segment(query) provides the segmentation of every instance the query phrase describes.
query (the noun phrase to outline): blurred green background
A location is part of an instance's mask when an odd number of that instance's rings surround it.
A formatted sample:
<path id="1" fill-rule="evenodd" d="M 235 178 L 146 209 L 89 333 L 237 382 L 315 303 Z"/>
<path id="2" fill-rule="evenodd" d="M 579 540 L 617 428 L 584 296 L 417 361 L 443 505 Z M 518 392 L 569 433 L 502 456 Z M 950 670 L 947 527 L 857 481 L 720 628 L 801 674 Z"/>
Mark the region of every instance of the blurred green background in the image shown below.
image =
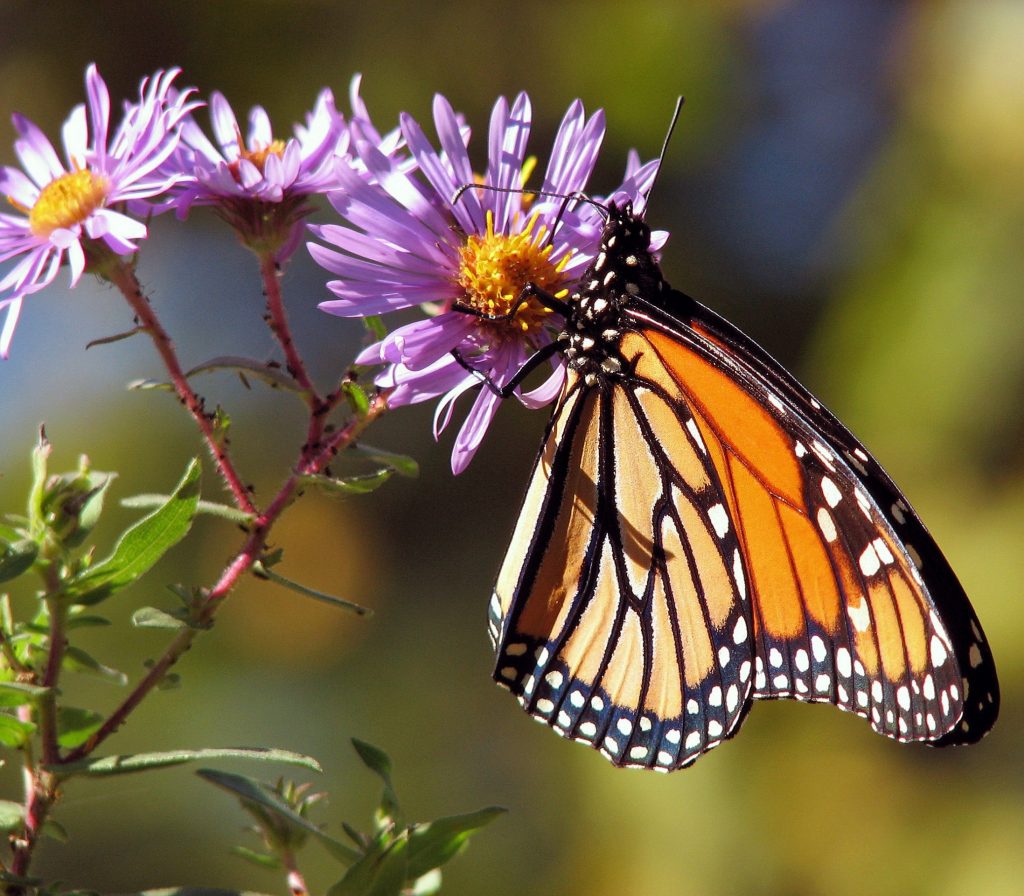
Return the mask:
<path id="1" fill-rule="evenodd" d="M 399 792 L 411 816 L 432 817 L 496 803 L 510 808 L 447 873 L 447 894 L 1018 894 L 1024 877 L 1023 644 L 1024 400 L 1024 7 L 1019 0 L 901 3 L 890 0 L 732 0 L 726 3 L 498 3 L 156 2 L 140 3 L 6 0 L 0 7 L 0 161 L 12 163 L 10 111 L 25 112 L 56 139 L 65 114 L 81 97 L 84 65 L 96 60 L 116 99 L 134 94 L 139 77 L 160 66 L 183 65 L 183 82 L 224 91 L 238 112 L 262 102 L 282 133 L 301 118 L 321 86 L 331 85 L 342 102 L 351 73 L 362 70 L 369 109 L 384 130 L 404 109 L 428 121 L 431 94 L 443 91 L 482 136 L 495 95 L 530 91 L 537 121 L 531 148 L 543 159 L 563 110 L 574 96 L 608 111 L 608 136 L 594 191 L 611 187 L 631 146 L 655 155 L 677 93 L 688 99 L 648 220 L 673 232 L 663 262 L 669 281 L 728 315 L 793 369 L 876 453 L 924 516 L 965 585 L 991 640 L 1003 684 L 1003 715 L 991 737 L 968 751 L 896 746 L 835 709 L 786 703 L 757 705 L 740 736 L 685 772 L 667 777 L 626 771 L 532 723 L 492 681 L 484 612 L 545 417 L 508 403 L 470 471 L 453 481 L 447 468 L 451 435 L 432 443 L 429 407 L 398 412 L 375 427 L 371 442 L 416 455 L 423 467 L 419 481 L 395 480 L 370 498 L 334 501 L 311 494 L 276 533 L 286 574 L 374 607 L 374 617 L 359 621 L 264 583 L 247 580 L 179 668 L 185 687 L 153 696 L 109 746 L 119 752 L 185 746 L 270 744 L 321 758 L 332 799 L 321 819 L 365 822 L 377 791 L 348 744 L 353 735 L 378 744 L 393 755 Z M 89 281 L 69 294 L 61 284 L 27 302 L 10 360 L 0 364 L 0 507 L 21 504 L 35 427 L 45 420 L 61 468 L 86 451 L 99 469 L 121 470 L 115 496 L 169 488 L 198 446 L 189 421 L 165 395 L 125 391 L 126 381 L 161 374 L 149 344 L 139 339 L 84 351 L 85 342 L 129 328 L 131 316 L 116 294 Z M 279 890 L 279 881 L 228 854 L 245 819 L 231 802 L 182 769 L 104 783 L 76 783 L 57 810 L 73 842 L 45 844 L 38 872 L 108 892 L 185 883 Z M 187 365 L 217 354 L 271 355 L 255 263 L 211 215 L 197 213 L 187 225 L 160 219 L 140 263 L 142 276 Z M 206 397 L 229 408 L 240 466 L 266 497 L 301 440 L 300 417 L 287 398 L 222 377 L 200 383 Z M 299 342 L 322 381 L 353 356 L 362 338 L 359 325 L 318 313 L 325 277 L 300 255 L 284 283 Z M 206 520 L 141 586 L 107 606 L 122 623 L 141 604 L 165 602 L 163 582 L 208 583 L 237 543 L 237 532 Z M 158 632 L 90 633 L 88 646 L 135 677 L 164 641 Z M 70 681 L 71 696 L 109 708 L 120 696 L 113 685 Z M 310 884 L 322 891 L 332 865 L 312 846 L 304 862 Z M 105 523 L 108 540 L 132 515 L 119 509 Z M 20 787 L 11 768 L 2 771 L 5 797 Z"/>

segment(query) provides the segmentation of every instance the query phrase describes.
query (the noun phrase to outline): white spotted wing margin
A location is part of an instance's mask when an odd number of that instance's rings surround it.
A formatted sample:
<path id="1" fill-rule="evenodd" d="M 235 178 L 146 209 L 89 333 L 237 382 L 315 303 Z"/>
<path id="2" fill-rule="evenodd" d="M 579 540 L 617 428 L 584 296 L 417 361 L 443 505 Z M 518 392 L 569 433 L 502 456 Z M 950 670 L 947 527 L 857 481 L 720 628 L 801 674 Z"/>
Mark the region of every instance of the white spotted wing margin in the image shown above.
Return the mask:
<path id="1" fill-rule="evenodd" d="M 517 527 L 499 577 L 490 609 L 490 632 L 496 644 L 495 681 L 511 690 L 526 710 L 561 735 L 594 747 L 616 765 L 668 771 L 686 766 L 736 732 L 749 706 L 753 683 L 752 620 L 734 527 L 730 525 L 718 481 L 680 398 L 641 378 L 606 380 L 588 387 L 571 371 L 535 465 Z"/>
<path id="2" fill-rule="evenodd" d="M 670 290 L 657 309 L 633 311 L 636 319 L 663 331 L 673 340 L 677 370 L 696 370 L 690 352 L 738 390 L 727 402 L 733 409 L 750 401 L 744 430 L 752 430 L 755 415 L 773 428 L 802 486 L 792 502 L 783 488 L 766 488 L 764 498 L 772 500 L 780 525 L 744 532 L 744 522 L 755 502 L 734 485 L 748 467 L 765 484 L 773 479 L 767 468 L 757 469 L 758 453 L 745 451 L 743 431 L 721 425 L 708 387 L 727 393 L 712 374 L 702 373 L 700 394 L 691 393 L 692 383 L 682 382 L 680 387 L 722 451 L 718 464 L 726 481 L 744 552 L 752 569 L 751 592 L 757 626 L 755 698 L 791 697 L 802 700 L 829 702 L 867 718 L 876 732 L 900 741 L 918 741 L 937 746 L 975 743 L 992 727 L 998 714 L 999 692 L 991 650 L 965 592 L 935 542 L 900 491 L 862 444 L 777 362 L 725 320 L 683 294 Z M 777 554 L 788 558 L 794 588 L 771 588 L 766 564 L 758 562 L 774 539 Z M 803 626 L 785 626 L 787 602 L 803 620 Z M 766 440 L 760 439 L 757 451 L 767 457 Z M 834 599 L 839 612 L 827 611 Z"/>

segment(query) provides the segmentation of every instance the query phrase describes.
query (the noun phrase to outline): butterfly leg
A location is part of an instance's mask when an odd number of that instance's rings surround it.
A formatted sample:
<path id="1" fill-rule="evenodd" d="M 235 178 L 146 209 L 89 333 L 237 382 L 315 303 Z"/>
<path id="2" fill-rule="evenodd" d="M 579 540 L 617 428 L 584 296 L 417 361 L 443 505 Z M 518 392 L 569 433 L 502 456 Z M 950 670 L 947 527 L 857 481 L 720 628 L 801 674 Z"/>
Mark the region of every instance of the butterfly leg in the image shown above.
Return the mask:
<path id="1" fill-rule="evenodd" d="M 457 349 L 452 349 L 451 354 L 458 364 L 473 375 L 494 394 L 502 399 L 507 399 L 513 394 L 515 389 L 539 366 L 558 352 L 560 346 L 558 342 L 553 342 L 540 348 L 529 358 L 524 363 L 510 380 L 505 385 L 499 385 L 488 375 L 474 367 L 465 359 Z"/>

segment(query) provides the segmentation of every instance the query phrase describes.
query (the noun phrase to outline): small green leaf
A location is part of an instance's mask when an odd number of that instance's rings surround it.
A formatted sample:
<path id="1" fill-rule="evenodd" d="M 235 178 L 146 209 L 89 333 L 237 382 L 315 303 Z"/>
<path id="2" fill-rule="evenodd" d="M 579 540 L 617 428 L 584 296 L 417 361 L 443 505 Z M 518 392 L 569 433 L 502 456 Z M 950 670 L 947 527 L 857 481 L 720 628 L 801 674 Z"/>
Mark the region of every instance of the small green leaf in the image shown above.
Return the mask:
<path id="1" fill-rule="evenodd" d="M 69 585 L 67 591 L 73 602 L 87 605 L 96 603 L 137 580 L 155 564 L 165 552 L 180 541 L 189 531 L 198 504 L 200 469 L 199 460 L 193 460 L 173 493 L 163 506 L 125 531 L 111 555 Z"/>
<path id="2" fill-rule="evenodd" d="M 391 468 L 399 475 L 409 478 L 416 478 L 419 474 L 419 464 L 409 456 L 377 448 L 361 443 L 356 443 L 351 450 L 359 453 L 375 461 L 386 465 Z"/>
<path id="3" fill-rule="evenodd" d="M 85 468 L 79 475 L 87 477 L 87 492 L 77 514 L 77 526 L 72 534 L 64 538 L 64 544 L 68 547 L 77 547 L 85 541 L 99 520 L 102 513 L 105 495 L 111 484 L 117 476 L 113 473 L 92 472 Z"/>
<path id="4" fill-rule="evenodd" d="M 11 832 L 20 831 L 24 825 L 24 806 L 18 803 L 7 800 L 0 800 L 0 831 L 7 833 Z"/>
<path id="5" fill-rule="evenodd" d="M 371 335 L 374 341 L 380 341 L 388 335 L 388 331 L 386 326 L 382 317 L 378 315 L 372 315 L 362 318 L 364 326 Z"/>
<path id="6" fill-rule="evenodd" d="M 15 578 L 30 569 L 38 554 L 38 545 L 33 541 L 24 539 L 12 543 L 0 542 L 0 582 L 7 581 Z"/>
<path id="7" fill-rule="evenodd" d="M 400 817 L 400 809 L 398 800 L 392 784 L 391 775 L 392 768 L 390 759 L 386 753 L 378 748 L 366 742 L 353 738 L 352 743 L 360 758 L 367 767 L 381 778 L 384 785 L 376 820 L 379 831 L 393 823 L 398 825 Z"/>
<path id="8" fill-rule="evenodd" d="M 412 882 L 412 886 L 407 888 L 406 893 L 410 896 L 432 896 L 441 890 L 442 882 L 442 874 L 439 868 L 436 868 Z"/>
<path id="9" fill-rule="evenodd" d="M 318 487 L 327 493 L 345 495 L 361 495 L 370 493 L 376 490 L 381 486 L 392 476 L 394 471 L 389 468 L 384 468 L 374 472 L 342 478 L 331 477 L 321 474 L 305 474 L 299 477 L 300 481 L 304 484 Z"/>
<path id="10" fill-rule="evenodd" d="M 171 383 L 159 381 L 151 379 L 137 379 L 131 381 L 126 384 L 126 389 L 134 391 L 174 391 L 174 387 Z"/>
<path id="11" fill-rule="evenodd" d="M 42 698 L 51 693 L 53 689 L 12 681 L 0 683 L 0 707 L 12 707 L 37 703 Z"/>
<path id="12" fill-rule="evenodd" d="M 91 675 L 102 678 L 122 686 L 127 683 L 127 676 L 122 672 L 101 663 L 81 648 L 70 644 L 66 648 L 63 662 L 63 666 L 70 671 Z"/>
<path id="13" fill-rule="evenodd" d="M 172 613 L 152 607 L 145 606 L 138 609 L 132 614 L 131 620 L 133 625 L 140 628 L 152 628 L 178 630 L 187 627 L 187 623 L 181 618 Z"/>
<path id="14" fill-rule="evenodd" d="M 464 848 L 471 835 L 507 811 L 500 807 L 489 807 L 473 813 L 441 818 L 433 822 L 414 825 L 409 831 L 409 875 L 413 880 L 448 862 Z"/>
<path id="15" fill-rule="evenodd" d="M 341 598 L 308 587 L 287 578 L 271 570 L 266 562 L 257 561 L 252 567 L 253 573 L 259 577 L 273 582 L 305 596 L 310 597 L 361 616 L 372 615 L 372 610 Z"/>
<path id="16" fill-rule="evenodd" d="M 57 716 L 58 743 L 61 747 L 72 749 L 86 742 L 90 736 L 102 726 L 104 718 L 101 714 L 91 710 L 63 706 L 58 708 Z"/>
<path id="17" fill-rule="evenodd" d="M 42 834 L 60 843 L 65 844 L 69 841 L 69 838 L 66 829 L 58 822 L 49 817 L 44 823 L 41 829 Z M 66 896 L 66 894 L 61 895 Z"/>
<path id="18" fill-rule="evenodd" d="M 341 880 L 328 889 L 327 896 L 400 896 L 408 876 L 407 865 L 408 843 L 404 833 L 387 844 L 379 843 L 349 869 Z"/>
<path id="19" fill-rule="evenodd" d="M 134 773 L 170 767 L 196 761 L 206 761 L 220 759 L 243 759 L 266 762 L 276 762 L 306 768 L 320 773 L 322 769 L 314 758 L 290 751 L 270 748 L 207 748 L 201 749 L 117 755 L 85 759 L 52 767 L 51 771 L 57 772 L 63 777 L 74 775 L 97 777 Z"/>
<path id="20" fill-rule="evenodd" d="M 263 810 L 268 810 L 280 820 L 306 833 L 314 835 L 335 858 L 347 865 L 357 862 L 361 857 L 358 852 L 324 833 L 320 828 L 294 810 L 277 794 L 261 782 L 251 778 L 210 769 L 198 769 L 197 775 L 241 799 L 243 803 L 251 803 Z"/>
<path id="21" fill-rule="evenodd" d="M 220 517 L 241 525 L 247 525 L 254 519 L 253 515 L 224 504 L 204 500 L 200 500 L 197 505 L 196 513 Z M 123 499 L 120 503 L 125 507 L 139 509 L 147 509 L 159 507 L 166 503 L 171 497 L 167 495 L 146 493 L 133 496 Z"/>
<path id="22" fill-rule="evenodd" d="M 290 375 L 279 365 L 273 362 L 264 362 L 240 356 L 220 356 L 208 360 L 194 367 L 185 374 L 190 378 L 197 374 L 224 370 L 237 371 L 241 375 L 250 374 L 274 388 L 279 388 L 301 393 L 302 389 Z"/>
<path id="23" fill-rule="evenodd" d="M 354 414 L 361 418 L 368 412 L 370 404 L 369 399 L 364 389 L 353 381 L 347 380 L 341 384 L 341 391 Z"/>
<path id="24" fill-rule="evenodd" d="M 139 326 L 126 331 L 108 336 L 99 338 L 88 342 L 85 347 L 87 350 L 93 347 L 114 343 L 131 337 L 139 333 L 146 332 L 144 327 Z"/>
<path id="25" fill-rule="evenodd" d="M 52 449 L 45 433 L 45 427 L 41 425 L 38 441 L 32 452 L 32 468 L 33 474 L 27 510 L 30 530 L 33 534 L 38 533 L 42 530 L 44 517 L 43 503 L 46 491 L 47 463 Z"/>
<path id="26" fill-rule="evenodd" d="M 18 748 L 26 744 L 36 730 L 36 726 L 30 722 L 20 720 L 7 713 L 0 712 L 0 746 Z"/>
<path id="27" fill-rule="evenodd" d="M 258 852 L 243 846 L 235 846 L 231 849 L 234 854 L 247 861 L 260 867 L 272 870 L 280 870 L 283 866 L 281 860 L 277 857 L 273 855 Z"/>

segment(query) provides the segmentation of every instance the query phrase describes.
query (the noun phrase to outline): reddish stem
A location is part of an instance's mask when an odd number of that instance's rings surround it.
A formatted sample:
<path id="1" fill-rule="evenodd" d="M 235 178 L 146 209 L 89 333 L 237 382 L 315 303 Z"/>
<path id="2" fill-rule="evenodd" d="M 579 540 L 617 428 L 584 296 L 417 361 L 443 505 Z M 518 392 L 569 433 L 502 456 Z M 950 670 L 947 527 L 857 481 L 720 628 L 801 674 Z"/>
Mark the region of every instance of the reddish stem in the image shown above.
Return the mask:
<path id="1" fill-rule="evenodd" d="M 66 755 L 62 761 L 68 764 L 86 757 L 119 728 L 134 709 L 163 678 L 170 669 L 188 649 L 199 632 L 211 623 L 218 607 L 228 595 L 241 577 L 259 558 L 265 545 L 270 529 L 293 498 L 300 483 L 299 473 L 315 473 L 321 471 L 338 452 L 351 443 L 375 420 L 387 410 L 386 394 L 377 394 L 363 417 L 354 420 L 334 434 L 316 455 L 302 464 L 300 470 L 289 477 L 264 511 L 255 520 L 252 530 L 243 547 L 210 590 L 198 615 L 197 626 L 183 629 L 125 699 L 86 742 Z"/>
<path id="2" fill-rule="evenodd" d="M 287 371 L 307 394 L 307 399 L 314 410 L 322 401 L 307 371 L 294 343 L 284 306 L 280 286 L 281 271 L 271 252 L 266 252 L 259 255 L 260 270 L 267 302 L 267 322 L 284 351 Z"/>
<path id="3" fill-rule="evenodd" d="M 249 495 L 248 491 L 235 470 L 232 461 L 218 440 L 214 430 L 211 416 L 205 411 L 204 402 L 192 389 L 178 361 L 171 339 L 159 321 L 142 291 L 133 269 L 128 264 L 117 264 L 107 275 L 121 291 L 143 327 L 149 334 L 167 370 L 178 397 L 195 420 L 222 477 L 233 495 L 238 508 L 247 513 L 255 515 L 257 510 Z"/>

